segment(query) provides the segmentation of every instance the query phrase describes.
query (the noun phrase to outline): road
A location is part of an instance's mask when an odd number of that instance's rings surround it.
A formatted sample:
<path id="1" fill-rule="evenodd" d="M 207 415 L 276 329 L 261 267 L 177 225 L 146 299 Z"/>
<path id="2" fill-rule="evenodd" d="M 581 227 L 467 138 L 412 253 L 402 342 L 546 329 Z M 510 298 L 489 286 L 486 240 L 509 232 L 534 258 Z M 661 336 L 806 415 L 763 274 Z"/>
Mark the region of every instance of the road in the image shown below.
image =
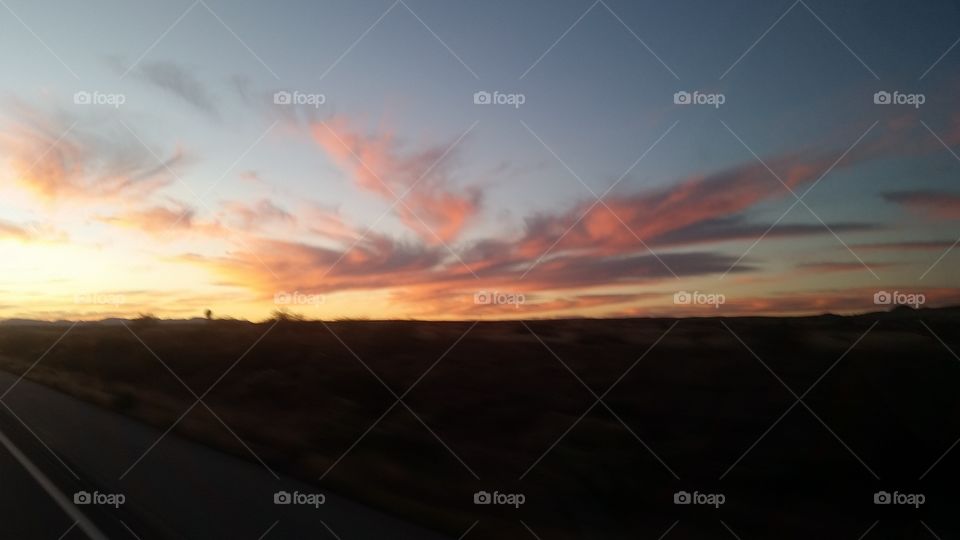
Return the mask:
<path id="1" fill-rule="evenodd" d="M 354 540 L 367 539 L 438 539 L 447 538 L 292 478 L 276 477 L 261 464 L 228 455 L 169 433 L 162 438 L 163 431 L 23 379 L 1 400 L 0 418 L 0 537 L 11 540 L 132 538 L 149 539 L 253 539 L 273 540 L 306 538 Z M 319 507 L 307 504 L 275 505 L 275 492 L 299 493 L 301 501 L 321 492 L 326 499 Z M 122 501 L 123 504 L 74 504 L 74 494 L 85 491 L 105 503 Z M 18 378 L 0 371 L 0 394 L 12 385 Z M 157 440 L 161 439 L 138 464 L 123 475 Z"/>
<path id="2" fill-rule="evenodd" d="M 12 539 L 69 538 L 80 523 L 81 527 L 77 532 L 90 538 L 102 538 L 106 535 L 76 508 L 71 508 L 70 499 L 58 488 L 4 434 L 0 434 L 0 478 L 4 486 L 0 493 L 0 515 L 3 523 L 1 536 Z"/>

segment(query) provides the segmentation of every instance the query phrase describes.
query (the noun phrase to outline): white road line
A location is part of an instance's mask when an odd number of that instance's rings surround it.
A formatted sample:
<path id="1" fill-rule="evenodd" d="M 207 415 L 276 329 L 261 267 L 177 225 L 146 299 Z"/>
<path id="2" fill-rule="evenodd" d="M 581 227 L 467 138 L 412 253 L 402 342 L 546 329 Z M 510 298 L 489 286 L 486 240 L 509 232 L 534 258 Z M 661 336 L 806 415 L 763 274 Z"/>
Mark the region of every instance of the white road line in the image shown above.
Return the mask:
<path id="1" fill-rule="evenodd" d="M 107 536 L 99 530 L 89 518 L 83 514 L 63 492 L 59 490 L 49 478 L 20 451 L 4 433 L 0 430 L 0 442 L 24 468 L 41 487 L 76 524 L 91 540 L 109 540 Z"/>

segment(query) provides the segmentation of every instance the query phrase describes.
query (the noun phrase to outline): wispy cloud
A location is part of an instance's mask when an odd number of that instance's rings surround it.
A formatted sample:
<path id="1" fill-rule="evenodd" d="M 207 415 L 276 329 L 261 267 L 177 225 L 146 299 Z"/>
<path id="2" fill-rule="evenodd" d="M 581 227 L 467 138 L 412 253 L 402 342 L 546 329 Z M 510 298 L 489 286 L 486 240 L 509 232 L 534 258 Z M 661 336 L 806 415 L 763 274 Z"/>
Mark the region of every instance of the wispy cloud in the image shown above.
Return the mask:
<path id="1" fill-rule="evenodd" d="M 131 74 L 137 79 L 151 85 L 179 99 L 189 106 L 213 119 L 219 120 L 221 116 L 220 108 L 215 96 L 191 69 L 177 63 L 166 61 L 150 61 L 140 63 Z"/>
<path id="2" fill-rule="evenodd" d="M 546 290 L 582 307 L 616 303 L 619 299 L 590 291 L 603 287 L 677 287 L 676 279 L 717 275 L 727 271 L 737 257 L 713 247 L 734 240 L 757 239 L 770 225 L 748 220 L 749 211 L 773 199 L 791 199 L 788 191 L 762 164 L 752 161 L 721 171 L 683 179 L 668 187 L 612 196 L 584 216 L 592 204 L 586 201 L 552 213 L 543 213 L 527 218 L 525 232 L 514 238 L 487 238 L 459 247 L 457 257 L 422 236 L 420 244 L 407 244 L 377 231 L 363 232 L 347 225 L 336 212 L 317 208 L 298 224 L 335 243 L 324 248 L 304 241 L 293 242 L 259 237 L 245 248 L 221 257 L 191 257 L 191 262 L 207 267 L 231 283 L 244 284 L 268 296 L 279 290 L 307 290 L 325 293 L 349 291 L 390 291 L 392 300 L 403 304 L 403 312 L 429 316 L 467 312 L 474 308 L 463 305 L 477 289 L 514 290 L 535 297 Z M 392 137 L 361 137 L 348 130 L 314 126 L 314 136 L 325 150 L 347 165 L 359 187 L 386 197 L 390 193 L 385 178 L 393 178 L 397 186 L 411 185 L 423 169 L 436 161 L 439 149 L 409 156 L 399 155 Z M 813 183 L 838 160 L 840 152 L 782 155 L 768 161 L 792 190 Z M 781 224 L 770 236 L 784 238 L 831 234 L 823 225 Z M 797 268 L 804 274 L 835 273 L 855 268 L 846 262 L 825 262 Z M 835 232 L 869 232 L 878 230 L 877 224 L 840 221 L 829 226 Z M 757 271 L 757 264 L 747 260 L 733 271 L 740 275 Z M 557 248 L 526 276 L 526 269 L 552 245 Z M 447 191 L 442 183 L 427 184 L 431 198 Z M 862 153 L 836 167 L 850 166 L 872 154 Z M 563 303 L 547 297 L 539 306 L 555 305 L 561 310 Z M 659 253 L 651 253 L 636 235 L 646 239 Z M 438 179 L 448 183 L 451 174 L 444 170 Z M 389 172 L 381 176 L 372 172 L 377 168 Z M 695 245 L 703 247 L 696 251 L 685 251 Z"/>
<path id="3" fill-rule="evenodd" d="M 174 182 L 169 169 L 187 161 L 187 153 L 181 148 L 176 148 L 161 161 L 130 134 L 120 130 L 99 133 L 78 126 L 65 114 L 45 114 L 19 102 L 16 106 L 18 113 L 10 123 L 0 126 L 0 148 L 16 183 L 47 202 L 68 201 L 113 200 L 144 197 Z"/>
<path id="4" fill-rule="evenodd" d="M 168 234 L 192 228 L 194 226 L 195 210 L 185 205 L 180 204 L 173 208 L 162 206 L 152 206 L 147 208 L 131 210 L 98 218 L 102 222 L 117 226 L 141 230 L 153 234 Z"/>
<path id="5" fill-rule="evenodd" d="M 899 204 L 916 214 L 930 218 L 945 219 L 951 220 L 960 218 L 960 193 L 930 190 L 911 190 L 905 191 L 888 192 L 883 194 L 885 200 Z"/>
<path id="6" fill-rule="evenodd" d="M 7 238 L 12 238 L 22 240 L 27 240 L 33 236 L 32 232 L 26 228 L 7 221 L 0 220 L 0 239 Z"/>
<path id="7" fill-rule="evenodd" d="M 268 226 L 277 224 L 284 225 L 294 225 L 297 221 L 294 215 L 279 206 L 269 199 L 262 198 L 253 203 L 248 203 L 236 201 L 227 201 L 221 204 L 221 216 L 229 226 L 250 232 L 259 231 Z"/>
<path id="8" fill-rule="evenodd" d="M 812 155 L 790 154 L 768 160 L 768 164 L 784 180 L 782 185 L 763 164 L 753 161 L 725 170 L 683 179 L 667 187 L 633 194 L 609 196 L 601 206 L 587 200 L 565 212 L 535 216 L 527 220 L 527 233 L 518 246 L 519 253 L 528 257 L 537 257 L 553 246 L 553 252 L 573 250 L 612 254 L 643 247 L 638 238 L 648 245 L 672 246 L 756 238 L 769 228 L 769 223 L 749 223 L 745 213 L 762 202 L 778 199 L 792 199 L 788 189 L 795 190 L 816 181 L 839 157 L 840 153 L 829 152 Z M 829 233 L 825 227 L 781 224 L 771 233 L 775 236 L 794 236 Z M 873 226 L 866 223 L 836 223 L 836 230 L 870 230 Z M 856 161 L 849 157 L 836 167 L 841 168 L 853 165 Z"/>
<path id="9" fill-rule="evenodd" d="M 911 251 L 942 251 L 949 248 L 954 244 L 954 240 L 935 240 L 927 241 L 923 240 L 913 241 L 881 242 L 860 244 L 852 245 L 851 248 L 858 252 L 861 251 L 892 251 L 896 252 Z"/>
<path id="10" fill-rule="evenodd" d="M 392 205 L 399 197 L 404 199 L 393 207 L 403 223 L 427 243 L 448 242 L 455 240 L 479 211 L 482 197 L 478 188 L 456 188 L 454 180 L 454 164 L 457 152 L 454 141 L 420 150 L 404 152 L 400 143 L 392 134 L 362 135 L 345 118 L 338 117 L 326 122 L 316 122 L 310 127 L 314 140 L 350 174 L 358 187 L 379 196 Z"/>

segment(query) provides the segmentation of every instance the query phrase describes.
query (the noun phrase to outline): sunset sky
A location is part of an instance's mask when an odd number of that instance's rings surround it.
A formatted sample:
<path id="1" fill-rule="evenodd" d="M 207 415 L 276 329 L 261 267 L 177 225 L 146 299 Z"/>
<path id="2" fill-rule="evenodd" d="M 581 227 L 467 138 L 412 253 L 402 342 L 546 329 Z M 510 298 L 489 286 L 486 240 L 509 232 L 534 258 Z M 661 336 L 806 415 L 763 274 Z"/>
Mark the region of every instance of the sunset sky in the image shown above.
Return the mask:
<path id="1" fill-rule="evenodd" d="M 90 319 L 151 313 L 164 317 L 227 316 L 262 320 L 279 307 L 313 318 L 359 317 L 432 319 L 853 312 L 877 309 L 876 292 L 921 294 L 929 307 L 960 301 L 960 80 L 960 4 L 933 0 L 915 6 L 889 1 L 658 2 L 569 0 L 466 2 L 439 0 L 284 2 L 175 1 L 150 3 L 93 0 L 50 6 L 25 0 L 1 0 L 0 10 L 0 318 Z M 722 296 L 723 304 L 674 303 L 680 291 Z M 714 101 L 709 103 L 675 103 L 678 91 Z"/>

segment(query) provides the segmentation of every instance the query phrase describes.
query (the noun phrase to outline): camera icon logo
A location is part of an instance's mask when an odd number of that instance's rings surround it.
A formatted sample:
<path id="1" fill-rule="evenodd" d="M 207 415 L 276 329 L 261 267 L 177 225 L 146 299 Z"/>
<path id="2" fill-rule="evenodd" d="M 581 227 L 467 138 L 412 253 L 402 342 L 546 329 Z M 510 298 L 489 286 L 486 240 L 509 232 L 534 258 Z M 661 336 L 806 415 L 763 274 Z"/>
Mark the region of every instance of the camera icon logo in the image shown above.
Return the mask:
<path id="1" fill-rule="evenodd" d="M 874 103 L 880 105 L 886 105 L 892 103 L 891 94 L 886 91 L 879 91 L 874 94 Z"/>
<path id="2" fill-rule="evenodd" d="M 885 491 L 879 491 L 874 494 L 874 504 L 881 505 L 886 505 L 891 504 L 892 500 L 890 493 Z"/>
<path id="3" fill-rule="evenodd" d="M 680 105 L 686 105 L 692 103 L 692 97 L 690 93 L 686 91 L 679 91 L 674 94 L 673 99 L 674 103 Z"/>
<path id="4" fill-rule="evenodd" d="M 477 305 L 490 305 L 493 301 L 493 296 L 490 292 L 486 291 L 480 291 L 474 294 L 474 303 Z"/>
<path id="5" fill-rule="evenodd" d="M 686 291 L 679 291 L 674 294 L 674 304 L 681 305 L 687 305 L 691 304 L 693 299 L 692 294 Z"/>
<path id="6" fill-rule="evenodd" d="M 681 505 L 687 505 L 691 504 L 692 500 L 691 493 L 684 491 L 679 491 L 674 494 L 673 498 L 674 500 L 674 504 Z"/>
<path id="7" fill-rule="evenodd" d="M 92 96 L 90 92 L 86 91 L 79 91 L 73 94 L 73 99 L 74 103 L 80 105 L 88 105 L 92 103 Z"/>
<path id="8" fill-rule="evenodd" d="M 274 493 L 274 504 L 283 505 L 288 505 L 292 503 L 292 498 L 290 493 L 285 491 L 279 491 Z"/>
<path id="9" fill-rule="evenodd" d="M 485 491 L 478 491 L 473 495 L 474 504 L 481 505 L 488 505 L 492 503 L 492 498 L 490 493 Z"/>
<path id="10" fill-rule="evenodd" d="M 888 305 L 892 303 L 893 299 L 892 294 L 886 291 L 879 291 L 874 294 L 874 303 L 877 305 Z"/>
<path id="11" fill-rule="evenodd" d="M 292 96 L 290 92 L 284 91 L 278 91 L 273 94 L 273 98 L 274 104 L 281 105 L 288 105 L 292 103 Z"/>
<path id="12" fill-rule="evenodd" d="M 490 92 L 484 91 L 479 91 L 474 93 L 473 98 L 475 105 L 487 105 L 492 103 L 492 97 Z"/>
<path id="13" fill-rule="evenodd" d="M 80 491 L 75 493 L 73 498 L 74 504 L 83 505 L 87 505 L 92 503 L 92 497 L 90 493 L 85 491 Z"/>

